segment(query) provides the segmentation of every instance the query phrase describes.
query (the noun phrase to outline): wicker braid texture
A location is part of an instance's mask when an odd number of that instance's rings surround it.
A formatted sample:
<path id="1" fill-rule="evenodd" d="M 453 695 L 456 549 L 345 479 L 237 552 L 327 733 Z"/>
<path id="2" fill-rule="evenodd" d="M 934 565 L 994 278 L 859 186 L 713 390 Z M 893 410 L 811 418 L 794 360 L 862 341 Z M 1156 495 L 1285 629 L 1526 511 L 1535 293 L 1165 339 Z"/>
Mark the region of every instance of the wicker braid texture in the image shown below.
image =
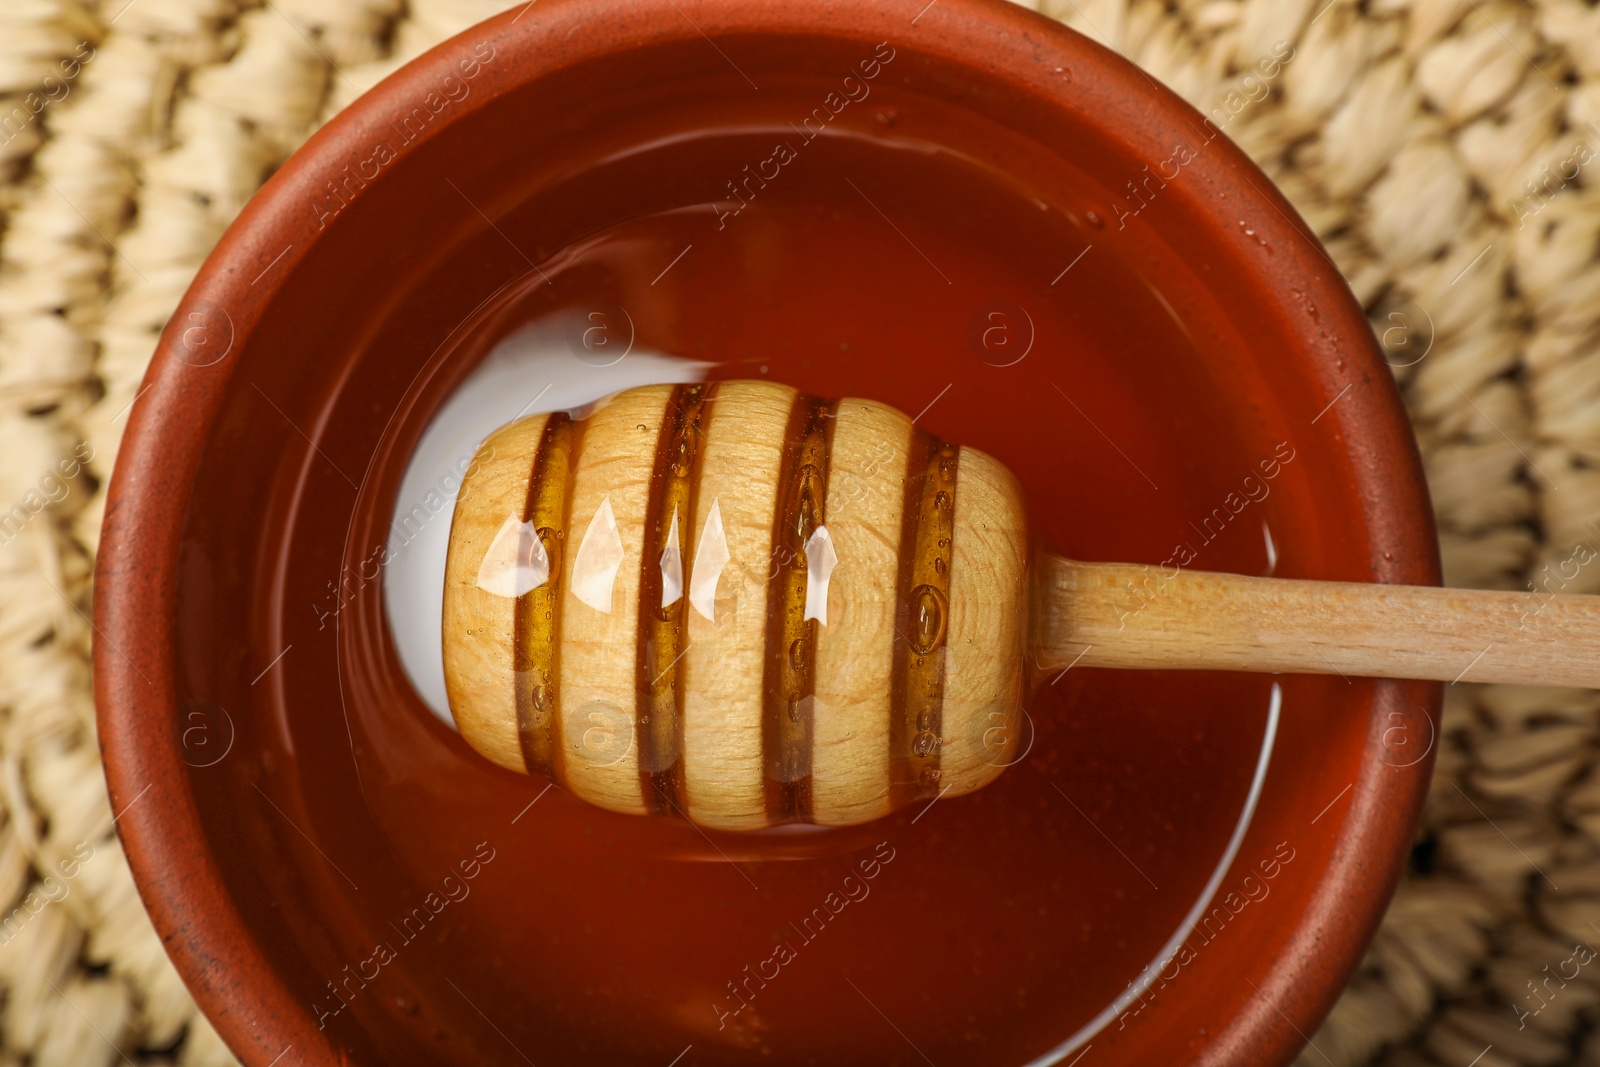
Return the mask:
<path id="1" fill-rule="evenodd" d="M 405 60 L 509 4 L 472 0 L 6 0 L 0 7 L 0 1065 L 230 1064 L 229 1054 L 193 1006 L 142 910 L 117 841 L 98 760 L 88 669 L 90 578 L 108 473 L 156 337 L 206 253 L 260 182 L 320 123 Z M 1600 593 L 1600 257 L 1600 8 L 1569 0 L 1033 0 L 1030 4 L 1126 54 L 1216 118 L 1267 169 L 1325 240 L 1389 350 L 1426 456 L 1450 585 Z M 1416 1065 L 1600 1064 L 1600 965 L 1569 974 L 1576 945 L 1600 945 L 1600 693 L 1451 686 L 1434 782 L 1415 862 L 1362 969 L 1300 1063 Z M 1282 41 L 1294 52 L 1269 78 L 1261 64 Z"/>

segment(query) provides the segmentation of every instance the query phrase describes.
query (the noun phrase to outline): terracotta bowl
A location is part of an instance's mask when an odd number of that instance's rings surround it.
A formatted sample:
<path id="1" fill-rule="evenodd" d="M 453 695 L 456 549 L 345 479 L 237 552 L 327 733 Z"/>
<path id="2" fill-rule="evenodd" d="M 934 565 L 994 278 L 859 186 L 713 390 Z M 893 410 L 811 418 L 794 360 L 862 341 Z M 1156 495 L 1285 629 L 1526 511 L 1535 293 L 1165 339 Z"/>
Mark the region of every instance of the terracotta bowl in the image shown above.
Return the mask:
<path id="1" fill-rule="evenodd" d="M 825 395 L 866 395 L 898 405 L 935 433 L 989 450 L 1020 475 L 1042 547 L 1076 556 L 1330 579 L 1436 583 L 1439 573 L 1429 505 L 1407 418 L 1360 309 L 1310 230 L 1221 130 L 1295 59 L 1287 46 L 1265 51 L 1246 90 L 1204 116 L 1105 49 L 1029 11 L 992 1 L 545 0 L 486 22 L 407 66 L 322 129 L 257 195 L 204 265 L 161 340 L 112 479 L 97 577 L 95 663 L 100 731 L 120 834 L 154 924 L 201 1007 L 246 1063 L 626 1063 L 1287 1063 L 1329 1010 L 1369 941 L 1406 860 L 1431 764 L 1439 686 L 1363 679 L 1068 671 L 1032 701 L 1024 757 L 986 790 L 849 831 L 743 836 L 600 812 L 476 757 L 411 691 L 384 622 L 383 582 L 402 471 L 431 413 L 497 341 L 530 320 L 573 324 L 572 367 L 599 361 L 583 330 L 602 321 L 618 345 L 711 361 L 720 377 L 770 377 Z M 416 522 L 449 521 L 430 496 Z"/>

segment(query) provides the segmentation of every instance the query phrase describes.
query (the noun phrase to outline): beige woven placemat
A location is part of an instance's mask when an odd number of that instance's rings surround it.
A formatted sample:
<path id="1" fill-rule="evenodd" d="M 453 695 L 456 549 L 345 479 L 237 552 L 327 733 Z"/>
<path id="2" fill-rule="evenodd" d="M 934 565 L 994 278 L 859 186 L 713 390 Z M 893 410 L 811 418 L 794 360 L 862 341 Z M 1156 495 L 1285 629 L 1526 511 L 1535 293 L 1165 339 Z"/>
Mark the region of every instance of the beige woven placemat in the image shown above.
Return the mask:
<path id="1" fill-rule="evenodd" d="M 117 841 L 99 767 L 88 674 L 90 576 L 107 475 L 155 338 L 203 257 L 255 188 L 321 121 L 402 61 L 509 3 L 468 0 L 0 0 L 0 991 L 0 1064 L 230 1063 L 170 966 L 140 906 Z M 1466 586 L 1600 592 L 1600 567 L 1589 567 L 1600 528 L 1600 8 L 1575 0 L 1033 0 L 1041 8 L 1132 57 L 1209 112 L 1271 173 L 1327 242 L 1385 339 L 1421 438 L 1441 528 L 1447 581 Z M 1573 963 L 1576 946 L 1600 943 L 1600 775 L 1595 759 L 1600 694 L 1457 686 L 1449 690 L 1439 764 L 1414 865 L 1360 974 L 1301 1061 L 1308 1064 L 1600 1064 L 1600 968 Z M 1269 77 L 1258 64 L 1282 40 L 1294 55 Z"/>

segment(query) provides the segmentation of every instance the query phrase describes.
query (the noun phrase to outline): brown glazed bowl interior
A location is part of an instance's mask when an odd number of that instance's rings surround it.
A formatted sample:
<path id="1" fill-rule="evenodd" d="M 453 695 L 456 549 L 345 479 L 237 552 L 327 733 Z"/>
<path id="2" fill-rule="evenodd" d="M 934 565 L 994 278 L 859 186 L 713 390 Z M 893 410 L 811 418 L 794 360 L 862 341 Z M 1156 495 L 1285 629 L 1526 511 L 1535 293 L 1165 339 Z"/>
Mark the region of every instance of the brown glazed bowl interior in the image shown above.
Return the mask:
<path id="1" fill-rule="evenodd" d="M 431 412 L 496 341 L 529 320 L 606 310 L 640 348 L 717 363 L 716 377 L 770 377 L 822 395 L 865 395 L 898 405 L 938 435 L 989 450 L 1022 479 L 1042 549 L 1151 564 L 1149 597 L 1172 566 L 1346 580 L 1437 583 L 1437 553 L 1420 463 L 1393 383 L 1343 279 L 1291 207 L 1212 123 L 1110 52 L 1042 17 L 998 1 L 541 0 L 480 25 L 402 69 L 320 131 L 255 197 L 201 270 L 161 340 L 113 475 L 97 578 L 95 667 L 100 731 L 119 830 L 155 927 L 206 1014 L 245 1063 L 882 1063 L 1285 1064 L 1320 1023 L 1361 956 L 1404 864 L 1430 769 L 1439 686 L 1363 679 L 1070 671 L 1041 688 L 1024 757 L 988 789 L 847 832 L 743 837 L 597 811 L 475 757 L 410 691 L 384 624 L 382 569 L 403 468 Z"/>

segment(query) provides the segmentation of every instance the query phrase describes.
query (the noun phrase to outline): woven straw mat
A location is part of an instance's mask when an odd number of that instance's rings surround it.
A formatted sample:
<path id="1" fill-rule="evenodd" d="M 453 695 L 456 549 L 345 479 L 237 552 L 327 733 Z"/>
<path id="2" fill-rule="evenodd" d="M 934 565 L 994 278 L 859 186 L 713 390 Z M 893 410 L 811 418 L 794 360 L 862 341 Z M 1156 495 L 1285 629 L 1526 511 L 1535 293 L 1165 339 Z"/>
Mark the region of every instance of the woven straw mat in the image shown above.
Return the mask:
<path id="1" fill-rule="evenodd" d="M 254 190 L 320 123 L 404 61 L 507 5 L 490 0 L 41 0 L 0 0 L 0 512 L 19 502 L 27 521 L 0 531 L 0 915 L 20 916 L 0 942 L 0 1064 L 232 1063 L 170 965 L 140 904 L 117 840 L 100 768 L 89 679 L 91 573 L 108 477 L 128 410 L 158 334 L 208 250 Z M 1568 592 L 1600 592 L 1600 569 L 1564 566 L 1600 536 L 1600 165 L 1600 7 L 1569 0 L 1033 0 L 1049 13 L 1137 61 L 1202 109 L 1228 108 L 1227 132 L 1261 163 L 1327 243 L 1383 339 L 1423 445 L 1450 585 L 1521 590 L 1558 573 Z M 1600 935 L 1600 693 L 1460 685 L 1449 688 L 1436 774 L 1412 867 L 1360 972 L 1300 1062 L 1353 1065 L 1600 1064 L 1600 966 L 1535 1001 L 1532 986 Z M 1266 79 L 1257 65 L 1283 41 L 1294 57 Z"/>

